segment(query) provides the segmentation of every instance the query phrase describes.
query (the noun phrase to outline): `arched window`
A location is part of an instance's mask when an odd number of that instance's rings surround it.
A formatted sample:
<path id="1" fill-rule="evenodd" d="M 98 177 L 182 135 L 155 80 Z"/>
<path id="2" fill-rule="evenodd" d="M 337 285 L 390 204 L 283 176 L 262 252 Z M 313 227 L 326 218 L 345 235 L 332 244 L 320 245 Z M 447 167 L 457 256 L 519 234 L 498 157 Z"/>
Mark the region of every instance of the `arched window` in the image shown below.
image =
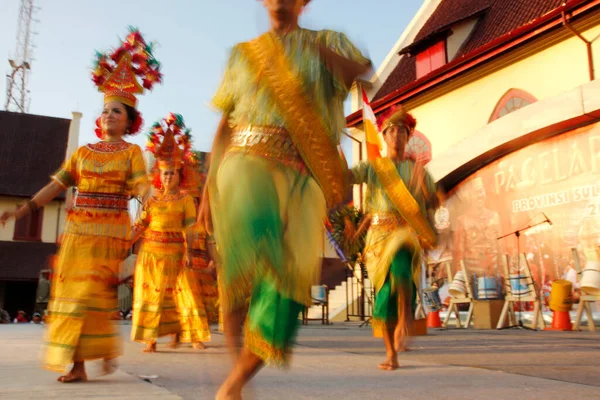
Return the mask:
<path id="1" fill-rule="evenodd" d="M 519 109 L 537 101 L 537 99 L 532 95 L 522 90 L 513 88 L 507 91 L 498 102 L 488 121 L 491 122 L 508 114 Z"/>

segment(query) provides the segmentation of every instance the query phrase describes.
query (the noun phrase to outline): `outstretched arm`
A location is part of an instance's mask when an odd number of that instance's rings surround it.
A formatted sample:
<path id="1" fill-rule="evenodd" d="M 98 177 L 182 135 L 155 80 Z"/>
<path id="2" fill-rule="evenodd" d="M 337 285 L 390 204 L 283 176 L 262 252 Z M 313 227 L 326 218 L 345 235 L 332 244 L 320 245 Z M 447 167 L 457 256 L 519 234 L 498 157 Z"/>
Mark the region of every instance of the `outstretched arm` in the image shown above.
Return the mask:
<path id="1" fill-rule="evenodd" d="M 321 58 L 329 70 L 335 75 L 341 78 L 347 88 L 350 88 L 355 79 L 365 74 L 371 70 L 371 62 L 362 63 L 348 59 L 338 54 L 324 46 L 319 46 L 319 53 Z"/>
<path id="2" fill-rule="evenodd" d="M 53 180 L 51 181 L 36 194 L 24 205 L 19 208 L 16 212 L 12 211 L 4 211 L 0 217 L 0 223 L 3 227 L 7 220 L 11 218 L 19 219 L 44 206 L 55 198 L 59 194 L 64 191 L 63 187 Z"/>

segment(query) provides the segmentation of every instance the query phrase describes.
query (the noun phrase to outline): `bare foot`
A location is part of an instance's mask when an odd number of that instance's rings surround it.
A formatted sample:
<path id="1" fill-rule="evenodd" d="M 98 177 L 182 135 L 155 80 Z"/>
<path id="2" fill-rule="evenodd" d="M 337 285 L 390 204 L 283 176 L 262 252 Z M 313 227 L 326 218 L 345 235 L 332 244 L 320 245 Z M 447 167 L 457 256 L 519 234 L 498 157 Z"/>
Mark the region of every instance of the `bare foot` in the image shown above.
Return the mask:
<path id="1" fill-rule="evenodd" d="M 75 364 L 71 371 L 67 375 L 61 376 L 56 380 L 59 382 L 64 383 L 87 382 L 87 375 L 83 366 L 83 363 L 79 364 L 80 363 L 75 363 Z"/>
<path id="2" fill-rule="evenodd" d="M 386 361 L 378 365 L 378 368 L 384 370 L 391 371 L 396 369 L 399 367 L 398 358 L 397 354 L 395 353 L 387 356 Z"/>
<path id="3" fill-rule="evenodd" d="M 112 358 L 114 359 L 105 359 L 103 360 L 102 369 L 102 375 L 109 375 L 113 373 L 117 370 L 118 366 L 116 359 Z"/>
<path id="4" fill-rule="evenodd" d="M 156 352 L 156 342 L 148 342 L 146 348 L 143 349 L 142 352 L 147 353 L 152 353 Z"/>
<path id="5" fill-rule="evenodd" d="M 180 334 L 178 333 L 173 335 L 173 339 L 169 345 L 168 346 L 169 348 L 174 349 L 178 348 L 180 344 Z"/>
<path id="6" fill-rule="evenodd" d="M 380 369 L 388 371 L 392 371 L 398 369 L 399 367 L 400 366 L 396 364 L 396 365 L 389 364 L 385 362 L 378 365 L 379 370 Z"/>
<path id="7" fill-rule="evenodd" d="M 229 385 L 226 381 L 220 388 L 216 395 L 215 400 L 242 400 L 241 392 L 241 388 L 235 388 L 231 385 Z"/>
<path id="8" fill-rule="evenodd" d="M 192 346 L 194 349 L 201 350 L 206 349 L 207 346 L 201 342 L 194 342 Z"/>

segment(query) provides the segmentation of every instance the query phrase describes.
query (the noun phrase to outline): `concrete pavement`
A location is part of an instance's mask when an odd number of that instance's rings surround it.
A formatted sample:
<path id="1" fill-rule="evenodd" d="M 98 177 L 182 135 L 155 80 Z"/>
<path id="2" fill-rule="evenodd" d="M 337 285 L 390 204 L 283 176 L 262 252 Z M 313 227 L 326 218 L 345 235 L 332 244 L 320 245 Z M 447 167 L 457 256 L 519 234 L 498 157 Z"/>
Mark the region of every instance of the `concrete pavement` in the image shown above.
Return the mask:
<path id="1" fill-rule="evenodd" d="M 286 371 L 269 368 L 262 371 L 245 393 L 245 399 L 429 399 L 596 399 L 600 399 L 600 335 L 583 332 L 469 331 L 462 330 L 430 331 L 430 335 L 416 338 L 410 345 L 413 350 L 401 356 L 402 369 L 392 372 L 379 371 L 376 366 L 383 359 L 383 350 L 379 340 L 372 338 L 370 328 L 360 328 L 355 324 L 338 324 L 326 327 L 314 324 L 301 330 L 291 369 Z M 159 342 L 159 354 L 141 354 L 141 345 L 125 341 L 125 356 L 120 359 L 121 365 L 117 374 L 82 384 L 65 385 L 55 382 L 57 375 L 39 368 L 42 333 L 41 326 L 27 325 L 0 325 L 0 399 L 36 399 L 41 398 L 96 399 L 109 398 L 146 399 L 211 399 L 231 366 L 222 335 L 215 334 L 208 350 L 196 351 L 187 345 L 175 350 L 168 350 Z M 91 380 L 96 373 L 91 362 L 88 370 Z M 128 334 L 128 326 L 122 326 L 124 336 Z M 146 377 L 150 384 L 138 376 Z"/>
<path id="2" fill-rule="evenodd" d="M 167 400 L 181 399 L 166 389 L 148 383 L 121 370 L 112 375 L 98 378 L 100 363 L 90 363 L 88 370 L 89 382 L 66 385 L 55 382 L 59 375 L 41 368 L 41 355 L 43 335 L 43 326 L 30 324 L 12 324 L 10 325 L 0 325 L 0 400 L 22 399 L 129 399 L 144 400 L 148 399 Z"/>

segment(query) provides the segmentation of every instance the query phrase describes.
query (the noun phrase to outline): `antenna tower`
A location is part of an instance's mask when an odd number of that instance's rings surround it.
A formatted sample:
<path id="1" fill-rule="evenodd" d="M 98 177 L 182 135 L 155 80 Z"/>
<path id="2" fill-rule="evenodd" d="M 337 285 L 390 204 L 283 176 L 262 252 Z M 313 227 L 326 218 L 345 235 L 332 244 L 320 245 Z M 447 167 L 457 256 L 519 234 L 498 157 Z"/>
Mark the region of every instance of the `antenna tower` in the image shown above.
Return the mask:
<path id="1" fill-rule="evenodd" d="M 30 103 L 28 84 L 28 79 L 31 69 L 33 49 L 33 36 L 37 34 L 33 29 L 33 24 L 39 21 L 34 18 L 36 13 L 39 9 L 35 4 L 37 0 L 21 0 L 20 4 L 18 25 L 17 25 L 16 48 L 14 57 L 9 59 L 11 70 L 7 77 L 7 88 L 5 110 L 24 113 L 28 111 Z"/>

